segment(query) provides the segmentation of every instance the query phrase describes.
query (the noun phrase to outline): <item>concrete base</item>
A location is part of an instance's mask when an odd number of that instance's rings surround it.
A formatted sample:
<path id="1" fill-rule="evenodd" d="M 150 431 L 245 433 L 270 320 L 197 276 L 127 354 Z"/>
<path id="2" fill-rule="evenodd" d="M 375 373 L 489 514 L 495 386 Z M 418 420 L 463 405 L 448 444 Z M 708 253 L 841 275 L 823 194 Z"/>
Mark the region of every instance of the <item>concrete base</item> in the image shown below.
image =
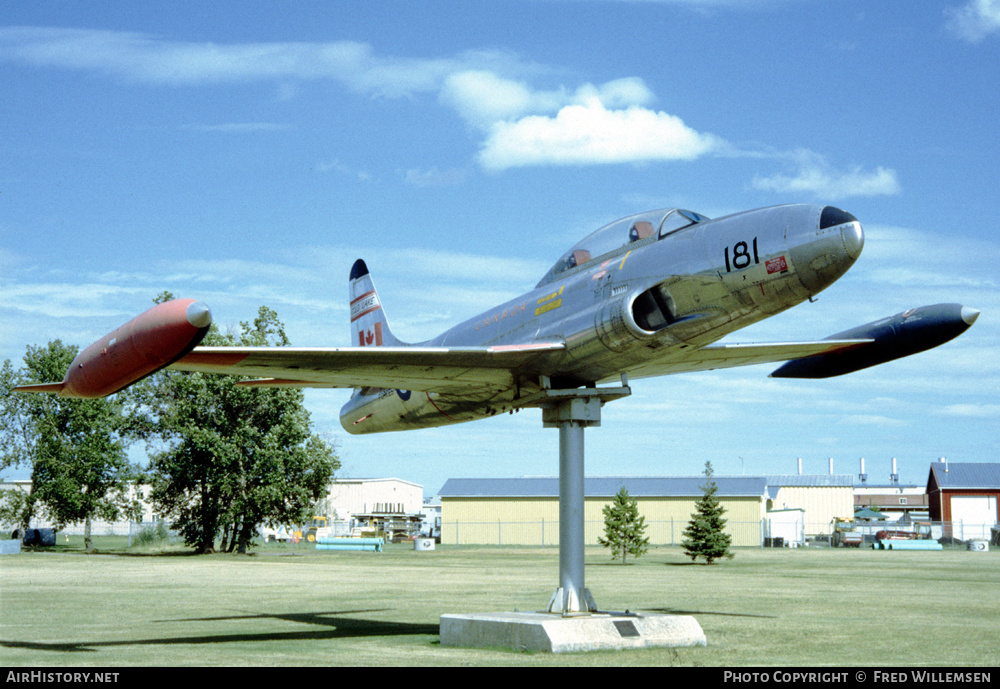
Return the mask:
<path id="1" fill-rule="evenodd" d="M 643 613 L 598 613 L 563 615 L 542 612 L 532 613 L 509 613 L 457 614 L 442 615 L 440 619 L 440 642 L 442 646 L 479 647 L 504 647 L 517 649 L 558 653 L 660 647 L 683 647 L 707 644 L 705 634 L 696 620 L 690 616 Z"/>

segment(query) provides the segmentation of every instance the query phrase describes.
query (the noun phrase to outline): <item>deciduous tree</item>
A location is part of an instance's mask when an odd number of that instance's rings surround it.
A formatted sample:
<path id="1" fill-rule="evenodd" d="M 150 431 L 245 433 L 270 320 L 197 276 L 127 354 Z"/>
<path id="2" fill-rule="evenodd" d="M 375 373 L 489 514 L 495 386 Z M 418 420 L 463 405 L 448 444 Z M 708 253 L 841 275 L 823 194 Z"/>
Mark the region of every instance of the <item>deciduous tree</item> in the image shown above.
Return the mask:
<path id="1" fill-rule="evenodd" d="M 215 539 L 223 537 L 222 549 L 246 551 L 260 525 L 275 526 L 302 521 L 315 501 L 325 495 L 329 482 L 339 464 L 332 447 L 313 432 L 301 389 L 289 388 L 237 387 L 238 377 L 164 371 L 137 386 L 137 394 L 163 447 L 151 455 L 152 498 L 159 511 L 171 516 L 187 544 L 204 553 L 214 549 Z M 221 334 L 214 328 L 203 341 L 203 345 L 284 346 L 290 343 L 274 311 L 262 306 L 254 323 L 241 323 L 239 334 Z"/>
<path id="2" fill-rule="evenodd" d="M 135 430 L 128 420 L 123 402 L 115 397 L 93 400 L 66 399 L 52 394 L 28 394 L 10 393 L 14 385 L 60 381 L 77 353 L 77 348 L 56 340 L 43 347 L 28 346 L 23 370 L 15 372 L 7 360 L 1 372 L 5 394 L 0 411 L 0 467 L 30 466 L 31 470 L 31 491 L 16 501 L 22 529 L 26 529 L 37 508 L 41 505 L 57 524 L 85 522 L 85 547 L 91 551 L 90 523 L 94 519 L 116 520 L 123 517 L 135 517 L 139 510 L 138 502 L 129 497 L 129 486 L 138 476 L 138 469 L 128 461 L 126 448 L 135 438 Z"/>

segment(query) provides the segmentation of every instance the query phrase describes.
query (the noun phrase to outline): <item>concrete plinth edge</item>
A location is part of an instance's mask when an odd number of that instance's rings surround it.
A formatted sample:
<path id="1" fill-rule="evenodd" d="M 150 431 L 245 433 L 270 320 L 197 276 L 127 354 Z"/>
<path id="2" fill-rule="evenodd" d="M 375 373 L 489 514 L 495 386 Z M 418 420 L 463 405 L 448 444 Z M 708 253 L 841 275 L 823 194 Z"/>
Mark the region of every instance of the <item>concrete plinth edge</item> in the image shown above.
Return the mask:
<path id="1" fill-rule="evenodd" d="M 559 653 L 663 647 L 703 646 L 707 644 L 705 635 L 698 622 L 692 616 L 648 613 L 595 613 L 563 616 L 558 614 L 540 612 L 516 613 L 447 614 L 440 617 L 440 642 L 442 646 L 471 647 L 502 647 L 524 650 Z"/>

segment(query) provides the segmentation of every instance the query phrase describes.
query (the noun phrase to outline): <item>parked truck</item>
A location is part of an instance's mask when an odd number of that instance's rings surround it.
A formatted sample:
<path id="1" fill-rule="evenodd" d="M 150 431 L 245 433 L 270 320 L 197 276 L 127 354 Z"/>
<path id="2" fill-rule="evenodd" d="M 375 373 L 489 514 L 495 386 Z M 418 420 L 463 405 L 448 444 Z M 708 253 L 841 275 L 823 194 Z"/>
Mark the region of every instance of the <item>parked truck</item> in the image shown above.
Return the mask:
<path id="1" fill-rule="evenodd" d="M 835 519 L 833 532 L 831 538 L 831 547 L 843 546 L 844 547 L 856 547 L 860 548 L 863 544 L 864 538 L 862 531 L 858 530 L 852 520 Z"/>
<path id="2" fill-rule="evenodd" d="M 329 536 L 331 532 L 327 517 L 323 516 L 315 516 L 306 524 L 301 526 L 297 535 L 299 540 L 303 540 L 309 543 L 316 543 L 317 538 Z"/>

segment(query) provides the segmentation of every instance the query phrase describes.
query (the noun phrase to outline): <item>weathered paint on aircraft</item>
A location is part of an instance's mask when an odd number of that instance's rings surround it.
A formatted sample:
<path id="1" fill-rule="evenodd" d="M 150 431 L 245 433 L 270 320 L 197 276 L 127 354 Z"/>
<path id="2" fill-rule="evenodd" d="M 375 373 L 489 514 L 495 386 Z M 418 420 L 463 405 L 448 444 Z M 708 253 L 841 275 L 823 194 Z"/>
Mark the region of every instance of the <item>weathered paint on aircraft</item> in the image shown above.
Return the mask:
<path id="1" fill-rule="evenodd" d="M 537 405 L 544 399 L 544 390 L 596 385 L 603 382 L 772 362 L 789 362 L 772 373 L 776 377 L 820 377 L 843 374 L 938 346 L 971 326 L 980 312 L 957 304 L 922 307 L 817 341 L 758 344 L 714 344 L 728 334 L 812 298 L 843 275 L 860 256 L 865 233 L 856 217 L 832 206 L 783 205 L 711 219 L 679 208 L 640 213 L 608 224 L 571 247 L 532 290 L 419 344 L 404 344 L 393 334 L 366 264 L 358 259 L 349 273 L 351 346 L 338 348 L 196 347 L 211 321 L 207 308 L 198 302 L 157 306 L 83 351 L 63 382 L 18 389 L 79 397 L 109 395 L 160 368 L 262 377 L 240 385 L 355 388 L 341 412 L 341 423 L 351 434 L 401 430 L 460 423 Z M 114 346 L 128 346 L 129 356 L 119 356 Z"/>

